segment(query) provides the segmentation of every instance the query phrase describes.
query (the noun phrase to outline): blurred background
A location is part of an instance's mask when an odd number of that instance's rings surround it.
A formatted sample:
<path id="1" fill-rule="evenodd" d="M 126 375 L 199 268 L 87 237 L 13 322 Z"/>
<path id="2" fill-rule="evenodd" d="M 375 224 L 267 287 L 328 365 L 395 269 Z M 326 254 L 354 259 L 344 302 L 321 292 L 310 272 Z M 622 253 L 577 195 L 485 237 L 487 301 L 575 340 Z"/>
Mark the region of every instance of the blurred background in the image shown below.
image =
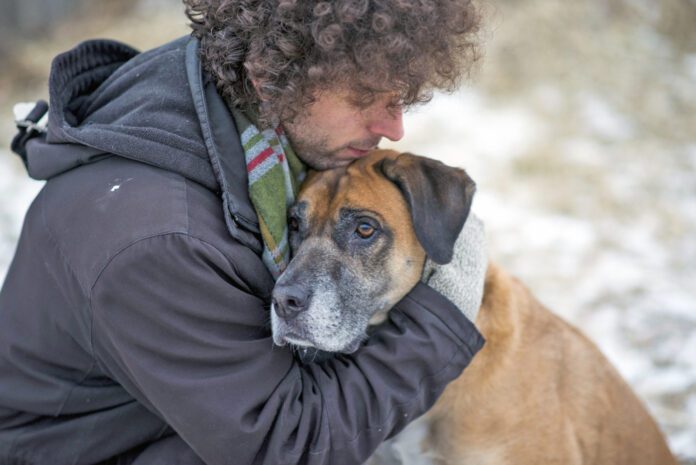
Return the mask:
<path id="1" fill-rule="evenodd" d="M 696 0 L 483 0 L 486 28 L 481 34 L 486 54 L 463 89 L 454 95 L 437 95 L 431 103 L 406 113 L 406 137 L 394 147 L 437 158 L 465 168 L 479 185 L 473 209 L 486 223 L 491 257 L 519 276 L 546 305 L 584 330 L 600 347 L 646 403 L 684 463 L 696 463 Z M 24 212 L 42 184 L 28 179 L 18 158 L 7 149 L 13 132 L 12 103 L 47 98 L 46 83 L 51 57 L 87 38 L 109 37 L 146 50 L 188 32 L 182 5 L 176 0 L 0 0 L 0 226 L 0 280 L 4 277 L 15 247 Z"/>

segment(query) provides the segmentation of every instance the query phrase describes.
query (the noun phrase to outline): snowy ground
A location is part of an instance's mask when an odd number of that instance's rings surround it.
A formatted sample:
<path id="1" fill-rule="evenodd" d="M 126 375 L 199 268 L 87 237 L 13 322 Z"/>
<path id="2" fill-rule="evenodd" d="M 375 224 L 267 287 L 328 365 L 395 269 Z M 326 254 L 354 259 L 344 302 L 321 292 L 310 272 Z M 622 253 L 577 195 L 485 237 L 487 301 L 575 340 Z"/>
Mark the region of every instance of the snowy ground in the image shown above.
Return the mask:
<path id="1" fill-rule="evenodd" d="M 664 0 L 658 4 L 642 0 L 597 0 L 570 3 L 563 0 L 500 0 L 489 3 L 486 57 L 472 84 L 456 95 L 436 98 L 433 102 L 406 115 L 406 139 L 395 145 L 401 149 L 438 158 L 467 169 L 479 186 L 473 210 L 486 222 L 492 258 L 521 278 L 546 305 L 584 330 L 615 364 L 657 418 L 675 452 L 696 464 L 696 129 L 696 7 L 692 0 Z M 24 210 L 41 184 L 25 179 L 19 162 L 0 149 L 0 276 L 4 276 L 16 239 Z M 156 25 L 171 22 L 171 14 L 159 19 L 107 26 L 98 34 L 118 37 L 146 46 L 157 41 Z M 135 15 L 151 15 L 167 0 L 148 0 Z M 0 141 L 9 130 L 0 123 Z M 30 50 L 46 50 L 46 44 Z"/>

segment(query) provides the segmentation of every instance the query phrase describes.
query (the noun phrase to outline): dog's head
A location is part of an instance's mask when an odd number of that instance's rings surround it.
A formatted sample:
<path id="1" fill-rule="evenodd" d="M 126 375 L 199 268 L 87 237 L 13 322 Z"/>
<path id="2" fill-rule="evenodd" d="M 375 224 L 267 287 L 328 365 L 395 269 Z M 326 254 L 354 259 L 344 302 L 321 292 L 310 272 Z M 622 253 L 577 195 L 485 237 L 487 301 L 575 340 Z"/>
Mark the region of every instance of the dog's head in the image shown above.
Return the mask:
<path id="1" fill-rule="evenodd" d="M 406 294 L 420 279 L 426 256 L 441 264 L 451 261 L 454 244 L 469 213 L 476 186 L 464 171 L 427 158 L 383 150 L 378 150 L 346 167 L 310 174 L 289 214 L 290 240 L 293 258 L 274 288 L 271 318 L 274 341 L 277 345 L 291 344 L 333 352 L 354 352 L 366 336 L 368 326 L 383 321 L 388 310 Z"/>

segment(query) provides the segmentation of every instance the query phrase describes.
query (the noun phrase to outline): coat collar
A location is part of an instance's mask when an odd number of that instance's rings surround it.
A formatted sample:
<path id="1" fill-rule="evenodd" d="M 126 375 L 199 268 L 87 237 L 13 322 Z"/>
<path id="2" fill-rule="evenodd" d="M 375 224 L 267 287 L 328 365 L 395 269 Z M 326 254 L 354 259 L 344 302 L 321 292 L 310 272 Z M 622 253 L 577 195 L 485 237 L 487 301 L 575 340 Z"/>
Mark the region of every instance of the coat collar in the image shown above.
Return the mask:
<path id="1" fill-rule="evenodd" d="M 199 50 L 199 41 L 192 36 L 186 47 L 186 69 L 193 100 L 212 168 L 221 191 L 226 222 L 230 234 L 245 245 L 260 253 L 262 249 L 258 219 L 249 197 L 247 171 L 244 153 L 235 123 L 226 104 L 217 91 L 212 80 L 204 77 L 201 66 Z"/>

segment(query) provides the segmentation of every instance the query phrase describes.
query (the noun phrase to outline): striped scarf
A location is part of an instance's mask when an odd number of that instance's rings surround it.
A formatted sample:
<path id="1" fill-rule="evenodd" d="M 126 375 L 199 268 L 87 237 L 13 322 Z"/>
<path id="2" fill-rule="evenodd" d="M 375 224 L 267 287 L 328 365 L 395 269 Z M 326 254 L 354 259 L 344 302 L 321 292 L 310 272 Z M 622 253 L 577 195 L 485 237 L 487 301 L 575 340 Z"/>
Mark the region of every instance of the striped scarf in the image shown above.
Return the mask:
<path id="1" fill-rule="evenodd" d="M 254 123 L 243 113 L 233 109 L 233 116 L 239 132 L 246 161 L 250 198 L 258 217 L 260 229 L 264 245 L 262 257 L 264 263 L 276 280 L 286 267 L 290 259 L 287 220 L 287 210 L 294 202 L 305 173 L 305 167 L 292 149 L 281 127 L 260 131 Z"/>

